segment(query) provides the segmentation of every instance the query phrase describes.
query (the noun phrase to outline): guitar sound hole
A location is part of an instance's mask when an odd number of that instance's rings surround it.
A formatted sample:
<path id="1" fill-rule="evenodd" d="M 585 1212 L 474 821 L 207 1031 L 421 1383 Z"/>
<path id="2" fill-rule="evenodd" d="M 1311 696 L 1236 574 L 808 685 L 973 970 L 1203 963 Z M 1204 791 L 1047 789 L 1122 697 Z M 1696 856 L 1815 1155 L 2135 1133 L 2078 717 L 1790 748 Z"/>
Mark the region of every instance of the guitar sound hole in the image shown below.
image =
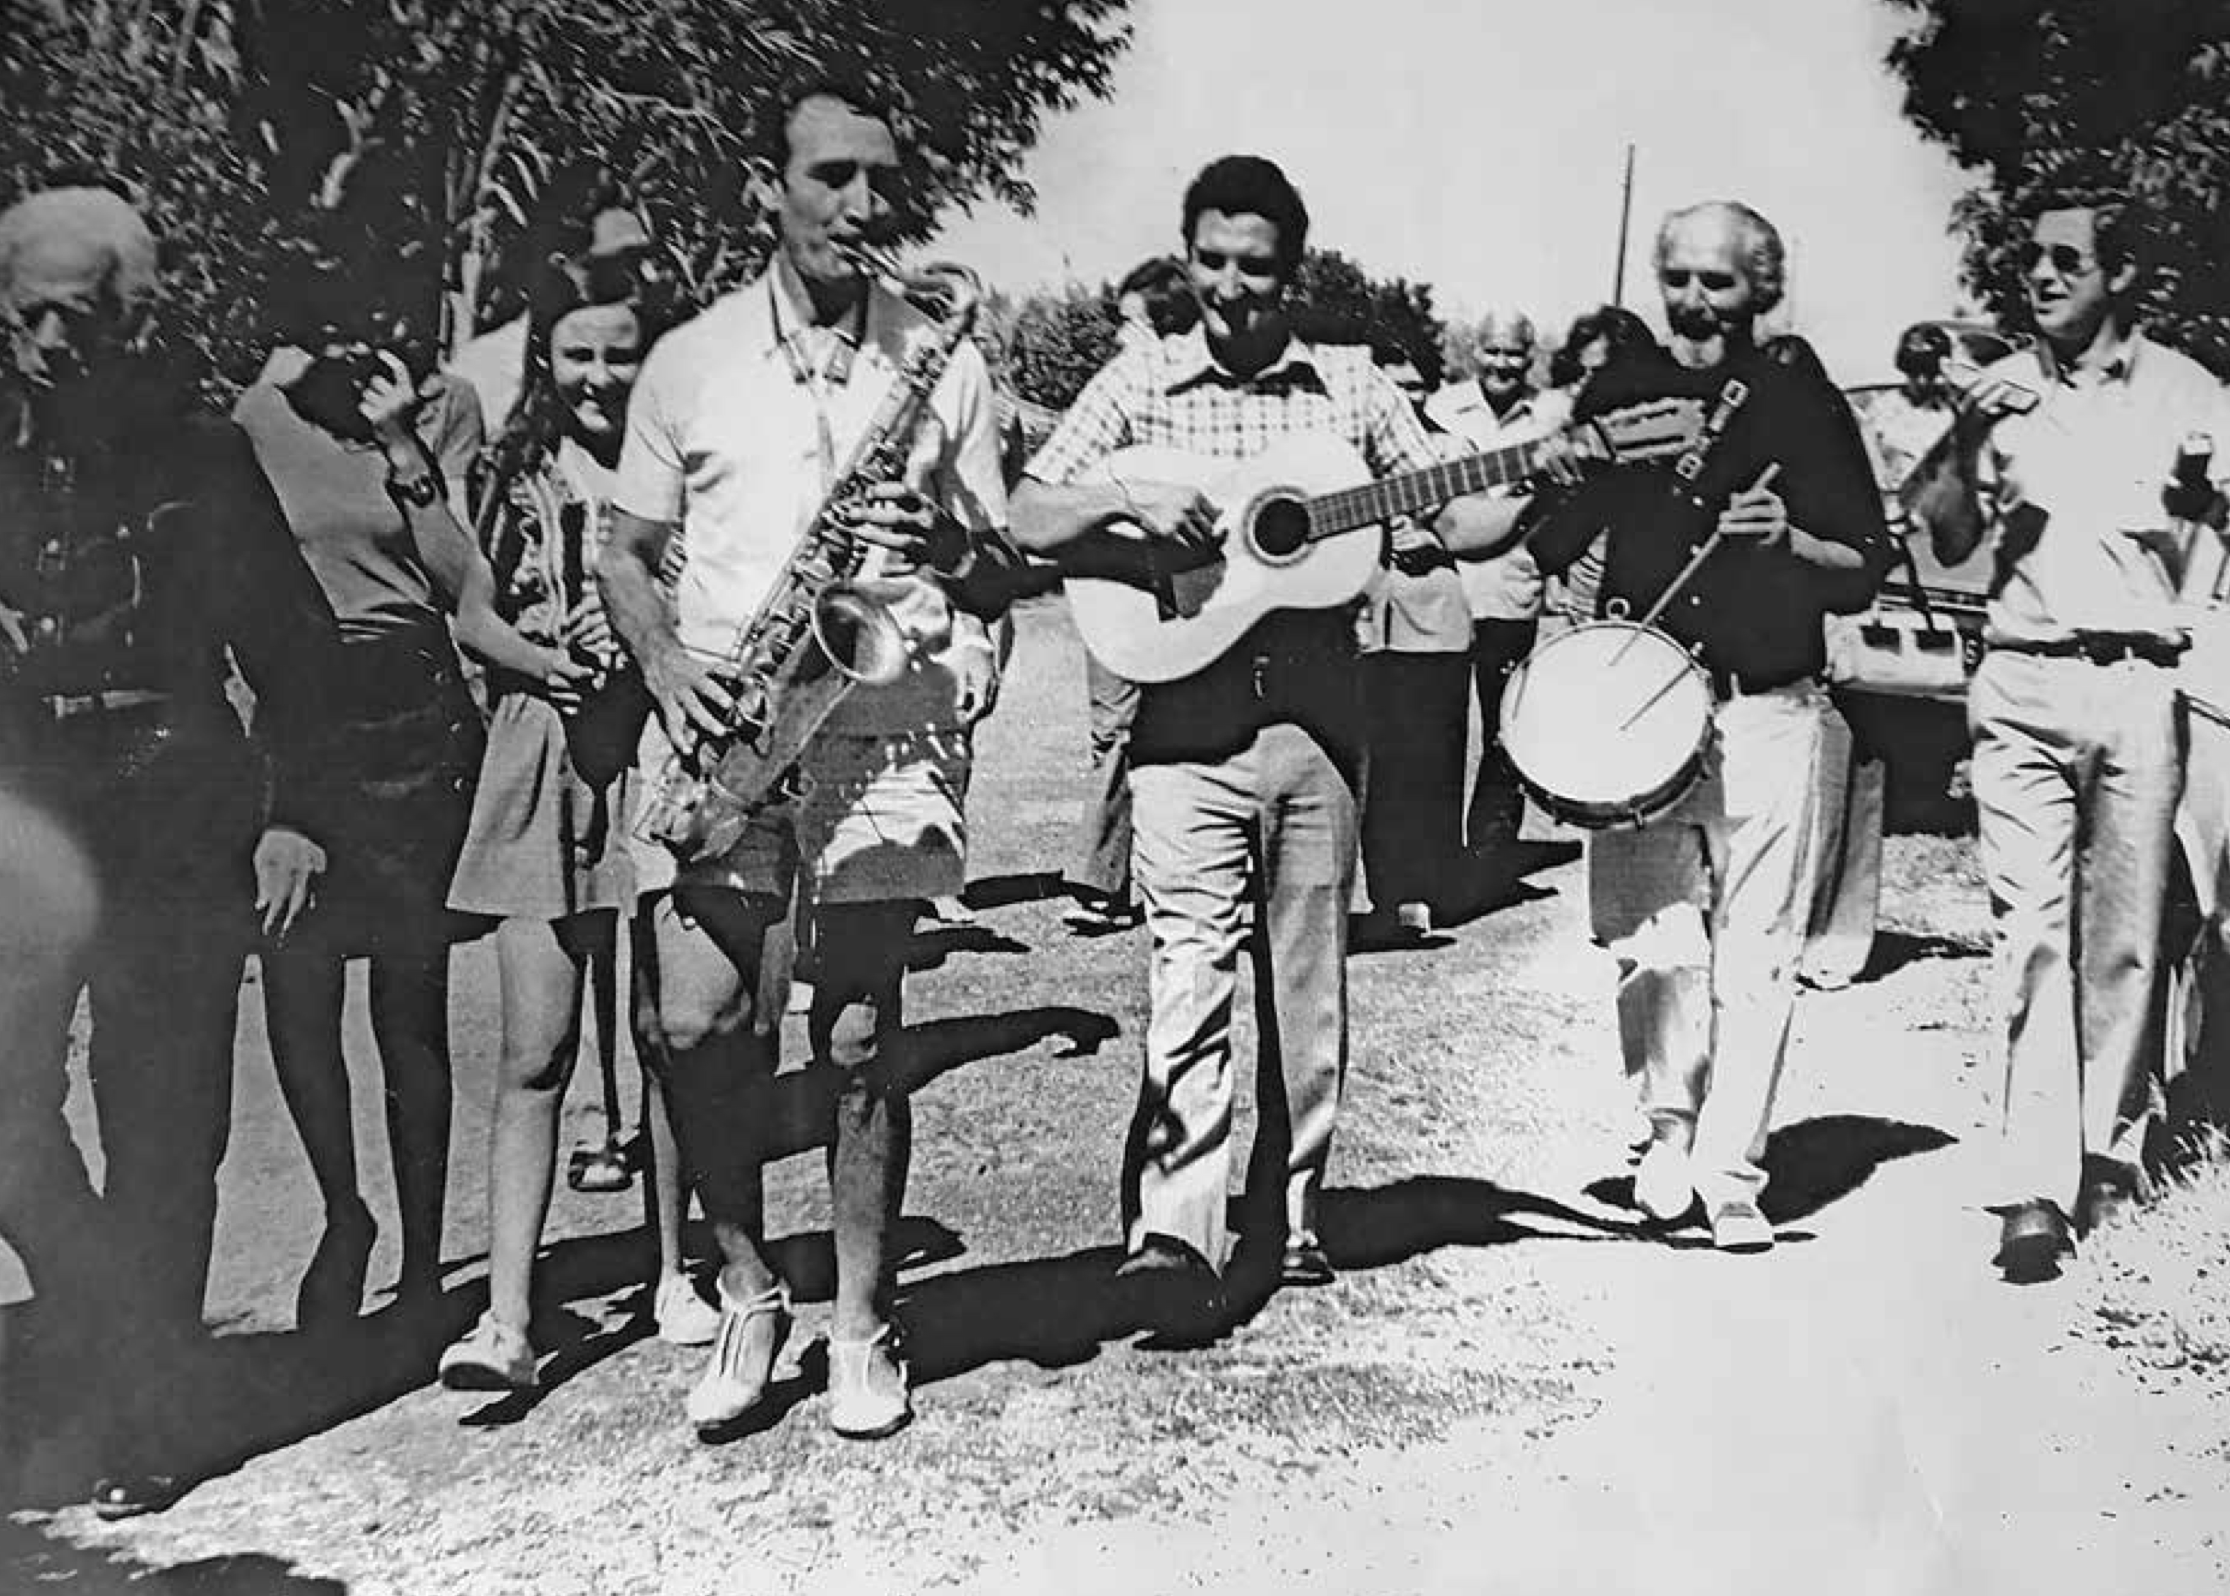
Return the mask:
<path id="1" fill-rule="evenodd" d="M 1309 519 L 1304 502 L 1290 497 L 1269 497 L 1258 504 L 1254 522 L 1254 541 L 1262 556 L 1272 560 L 1287 560 L 1300 553 L 1308 545 L 1310 533 Z"/>

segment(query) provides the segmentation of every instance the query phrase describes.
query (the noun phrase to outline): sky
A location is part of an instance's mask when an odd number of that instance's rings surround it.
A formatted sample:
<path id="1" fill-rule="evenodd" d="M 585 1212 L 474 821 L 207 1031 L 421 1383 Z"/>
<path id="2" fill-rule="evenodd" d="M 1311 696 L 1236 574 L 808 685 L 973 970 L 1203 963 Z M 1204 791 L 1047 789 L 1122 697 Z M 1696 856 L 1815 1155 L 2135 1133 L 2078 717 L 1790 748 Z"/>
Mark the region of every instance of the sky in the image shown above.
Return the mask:
<path id="1" fill-rule="evenodd" d="M 1713 197 L 1745 200 L 1777 223 L 1790 250 L 1788 319 L 1845 383 L 1891 377 L 1890 348 L 1906 322 L 1962 309 L 1948 208 L 1970 180 L 1899 117 L 1899 88 L 1881 62 L 1905 14 L 1870 0 L 1133 0 L 1134 43 L 1114 68 L 1113 99 L 1050 115 L 1023 172 L 1039 193 L 1031 219 L 992 202 L 948 223 L 937 247 L 1008 290 L 1116 278 L 1143 257 L 1175 247 L 1183 186 L 1205 161 L 1247 150 L 1277 159 L 1300 188 L 1312 214 L 1311 242 L 1347 253 L 1373 274 L 1429 282 L 1442 314 L 1468 317 L 1502 304 L 1529 311 L 1548 330 L 1610 297 L 1625 145 L 1637 147 L 1625 300 L 1661 327 L 1648 270 L 1655 225 L 1669 208 Z"/>

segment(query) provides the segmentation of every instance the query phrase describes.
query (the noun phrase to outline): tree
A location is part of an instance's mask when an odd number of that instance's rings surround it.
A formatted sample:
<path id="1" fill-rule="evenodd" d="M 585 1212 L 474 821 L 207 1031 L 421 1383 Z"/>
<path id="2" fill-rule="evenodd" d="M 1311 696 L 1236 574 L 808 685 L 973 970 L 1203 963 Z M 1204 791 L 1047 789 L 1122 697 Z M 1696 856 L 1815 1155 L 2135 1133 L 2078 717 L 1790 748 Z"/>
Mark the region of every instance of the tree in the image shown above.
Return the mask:
<path id="1" fill-rule="evenodd" d="M 1431 287 L 1400 278 L 1372 279 L 1359 264 L 1338 251 L 1311 249 L 1303 258 L 1293 290 L 1296 328 L 1303 337 L 1316 342 L 1390 346 L 1417 357 L 1438 356 L 1447 331 L 1433 309 Z"/>
<path id="2" fill-rule="evenodd" d="M 1090 289 L 1077 283 L 1012 300 L 998 295 L 985 311 L 986 339 L 995 372 L 1022 398 L 1053 409 L 1064 409 L 1116 350 L 1120 325 L 1113 283 Z M 1431 288 L 1401 279 L 1372 279 L 1358 263 L 1335 251 L 1312 249 L 1305 254 L 1288 295 L 1288 308 L 1296 333 L 1310 342 L 1388 346 L 1437 360 L 1447 329 L 1433 311 Z"/>
<path id="3" fill-rule="evenodd" d="M 1011 390 L 1032 403 L 1053 410 L 1065 409 L 1117 348 L 1120 319 L 1111 288 L 1071 284 L 1060 289 L 1033 293 L 1017 301 L 998 295 L 984 317 L 983 330 L 994 372 Z"/>
<path id="4" fill-rule="evenodd" d="M 2230 3 L 2225 0 L 1885 0 L 1916 18 L 1916 27 L 1892 47 L 1888 63 L 1905 85 L 1905 115 L 1983 177 L 1955 206 L 1952 225 L 1965 236 L 1968 284 L 2003 324 L 2016 327 L 2025 316 L 2016 254 L 2025 232 L 2017 217 L 2022 203 L 2048 187 L 2097 173 L 2139 197 L 2155 224 L 2144 298 L 2147 321 L 2162 336 L 2220 371 L 2230 371 Z"/>
<path id="5" fill-rule="evenodd" d="M 694 288 L 705 293 L 741 280 L 763 259 L 771 233 L 750 196 L 750 178 L 768 175 L 775 110 L 786 87 L 825 74 L 864 81 L 889 105 L 906 151 L 904 237 L 924 237 L 938 209 L 992 196 L 1026 209 L 1034 196 L 1016 172 L 1048 112 L 1107 91 L 1112 64 L 1129 39 L 1118 0 L 590 0 L 0 0 L 0 198 L 63 175 L 100 174 L 139 197 L 188 270 L 173 286 L 170 322 L 238 375 L 268 337 L 259 315 L 269 281 L 312 263 L 343 268 L 365 291 L 457 341 L 506 305 L 491 266 L 518 248 L 553 185 L 587 165 L 614 174 L 643 199 Z"/>

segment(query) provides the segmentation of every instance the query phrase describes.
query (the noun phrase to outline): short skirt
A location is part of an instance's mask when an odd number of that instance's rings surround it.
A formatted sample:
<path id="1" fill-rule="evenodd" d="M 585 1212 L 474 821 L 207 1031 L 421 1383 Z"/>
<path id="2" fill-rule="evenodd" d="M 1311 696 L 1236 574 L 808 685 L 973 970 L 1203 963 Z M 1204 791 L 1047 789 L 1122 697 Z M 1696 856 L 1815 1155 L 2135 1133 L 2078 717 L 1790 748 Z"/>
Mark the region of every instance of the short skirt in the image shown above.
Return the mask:
<path id="1" fill-rule="evenodd" d="M 635 891 L 632 864 L 625 837 L 632 772 L 624 772 L 602 789 L 594 788 L 573 769 L 561 718 L 549 700 L 529 692 L 508 692 L 497 698 L 468 826 L 449 893 L 450 908 L 477 916 L 554 921 L 586 911 L 631 908 Z"/>

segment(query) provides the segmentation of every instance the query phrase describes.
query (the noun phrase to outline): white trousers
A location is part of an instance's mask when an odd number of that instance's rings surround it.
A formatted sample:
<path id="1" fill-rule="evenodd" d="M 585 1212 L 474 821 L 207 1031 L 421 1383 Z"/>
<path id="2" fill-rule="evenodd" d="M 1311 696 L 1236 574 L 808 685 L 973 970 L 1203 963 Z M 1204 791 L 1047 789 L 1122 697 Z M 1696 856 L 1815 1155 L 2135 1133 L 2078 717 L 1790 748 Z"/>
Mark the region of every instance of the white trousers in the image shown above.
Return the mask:
<path id="1" fill-rule="evenodd" d="M 1692 1134 L 1695 1186 L 1707 1209 L 1758 1194 L 1766 1181 L 1761 1162 L 1793 1009 L 1796 973 L 1815 892 L 1817 781 L 1829 706 L 1825 690 L 1810 681 L 1728 701 L 1716 710 L 1714 743 L 1699 783 L 1670 814 L 1638 830 L 1599 833 L 1590 844 L 1590 894 L 1595 933 L 1617 960 L 1617 1007 L 1624 1062 L 1654 1128 Z"/>

